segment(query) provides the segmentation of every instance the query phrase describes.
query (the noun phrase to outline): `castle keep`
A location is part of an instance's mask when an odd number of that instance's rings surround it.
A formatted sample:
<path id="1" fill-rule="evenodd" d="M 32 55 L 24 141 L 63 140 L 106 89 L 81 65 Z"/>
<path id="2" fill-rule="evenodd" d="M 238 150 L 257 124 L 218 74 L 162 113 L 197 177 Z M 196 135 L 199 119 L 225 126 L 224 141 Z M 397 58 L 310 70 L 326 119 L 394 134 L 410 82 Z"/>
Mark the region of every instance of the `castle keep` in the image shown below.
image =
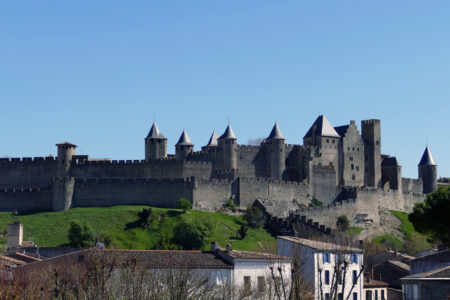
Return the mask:
<path id="1" fill-rule="evenodd" d="M 376 220 L 379 208 L 410 210 L 415 203 L 423 200 L 426 195 L 436 189 L 437 167 L 427 146 L 418 167 L 418 179 L 403 178 L 396 158 L 381 153 L 381 128 L 379 120 L 362 120 L 360 131 L 353 120 L 345 126 L 333 127 L 324 116 L 318 116 L 303 138 L 303 145 L 287 144 L 277 123 L 259 146 L 240 145 L 230 125 L 219 138 L 215 131 L 201 151 L 196 152 L 187 132 L 183 131 L 175 147 L 175 155 L 168 154 L 168 141 L 154 122 L 145 141 L 145 160 L 98 160 L 76 154 L 76 145 L 65 142 L 56 145 L 58 150 L 57 157 L 13 158 L 0 158 L 0 210 L 7 211 L 51 210 L 60 211 L 76 206 L 106 206 L 124 204 L 145 204 L 163 207 L 176 207 L 179 198 L 183 197 L 192 202 L 196 209 L 215 210 L 231 199 L 237 204 L 244 207 L 253 204 L 255 200 L 274 216 L 286 216 L 290 212 L 307 207 L 311 200 L 316 199 L 323 203 L 323 209 L 309 212 L 318 221 L 327 225 L 327 217 L 340 211 L 337 205 L 353 203 L 344 210 L 353 218 L 352 222 Z"/>

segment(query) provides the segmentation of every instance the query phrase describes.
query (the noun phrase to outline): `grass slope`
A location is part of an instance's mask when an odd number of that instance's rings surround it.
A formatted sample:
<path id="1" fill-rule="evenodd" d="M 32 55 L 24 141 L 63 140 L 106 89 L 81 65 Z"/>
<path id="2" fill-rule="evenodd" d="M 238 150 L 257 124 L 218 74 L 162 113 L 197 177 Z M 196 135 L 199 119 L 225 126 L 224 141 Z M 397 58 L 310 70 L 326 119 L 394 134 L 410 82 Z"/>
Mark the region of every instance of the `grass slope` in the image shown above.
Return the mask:
<path id="1" fill-rule="evenodd" d="M 231 216 L 216 212 L 207 212 L 191 210 L 183 214 L 181 210 L 157 208 L 152 207 L 152 215 L 155 219 L 149 228 L 134 227 L 134 222 L 138 220 L 137 213 L 148 206 L 137 206 L 92 207 L 86 208 L 74 208 L 61 212 L 39 212 L 22 215 L 18 218 L 24 226 L 24 240 L 33 240 L 35 244 L 43 246 L 57 246 L 69 243 L 67 236 L 71 221 L 89 225 L 98 236 L 107 236 L 111 241 L 111 247 L 125 249 L 152 249 L 158 241 L 158 233 L 164 233 L 170 240 L 173 236 L 172 231 L 175 226 L 184 220 L 196 222 L 206 222 L 210 225 L 211 231 L 204 248 L 208 250 L 210 241 L 218 241 L 222 247 L 231 242 L 234 249 L 253 251 L 274 251 L 276 242 L 275 238 L 262 228 L 257 229 L 249 228 L 245 240 L 234 240 L 239 228 L 243 221 L 241 217 Z M 7 229 L 7 224 L 12 222 L 12 213 L 0 212 L 0 231 Z"/>
<path id="2" fill-rule="evenodd" d="M 379 244 L 384 244 L 403 252 L 407 252 L 409 254 L 414 254 L 431 248 L 432 246 L 427 240 L 427 236 L 419 233 L 414 228 L 412 223 L 408 219 L 408 213 L 400 211 L 391 210 L 390 213 L 402 222 L 398 228 L 405 236 L 404 241 L 398 238 L 391 235 L 385 235 L 376 237 L 372 240 Z"/>

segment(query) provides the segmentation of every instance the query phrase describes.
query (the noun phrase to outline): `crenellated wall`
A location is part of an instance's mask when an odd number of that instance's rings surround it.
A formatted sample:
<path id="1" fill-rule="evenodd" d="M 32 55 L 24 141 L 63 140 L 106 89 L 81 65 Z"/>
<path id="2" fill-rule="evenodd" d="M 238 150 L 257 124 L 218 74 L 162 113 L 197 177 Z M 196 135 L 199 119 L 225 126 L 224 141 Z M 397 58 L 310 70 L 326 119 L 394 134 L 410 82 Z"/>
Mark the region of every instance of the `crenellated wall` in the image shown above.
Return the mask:
<path id="1" fill-rule="evenodd" d="M 194 208 L 197 209 L 209 211 L 215 211 L 222 207 L 229 199 L 235 199 L 237 191 L 235 187 L 236 187 L 236 183 L 230 180 L 208 179 L 197 179 L 194 192 Z"/>
<path id="2" fill-rule="evenodd" d="M 31 187 L 29 186 L 37 187 L 46 186 L 51 184 L 51 177 L 56 176 L 57 160 L 53 157 L 25 157 L 21 158 L 0 158 L 0 188 L 19 187 Z"/>
<path id="3" fill-rule="evenodd" d="M 403 193 L 411 193 L 422 194 L 423 188 L 422 181 L 418 179 L 404 178 L 402 178 L 402 189 Z"/>
<path id="4" fill-rule="evenodd" d="M 0 189 L 0 211 L 22 211 L 45 210 L 51 210 L 52 190 L 51 186 L 43 188 L 24 188 Z"/>

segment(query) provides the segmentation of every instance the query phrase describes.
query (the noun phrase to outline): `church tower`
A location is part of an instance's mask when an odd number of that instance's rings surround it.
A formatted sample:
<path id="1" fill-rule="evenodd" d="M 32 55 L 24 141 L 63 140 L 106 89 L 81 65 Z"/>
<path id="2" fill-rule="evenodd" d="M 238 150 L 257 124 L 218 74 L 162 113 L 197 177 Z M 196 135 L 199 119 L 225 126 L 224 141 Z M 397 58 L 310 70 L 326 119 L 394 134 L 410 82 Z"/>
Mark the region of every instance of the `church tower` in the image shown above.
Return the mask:
<path id="1" fill-rule="evenodd" d="M 271 165 L 270 174 L 272 179 L 277 180 L 282 180 L 282 176 L 285 169 L 285 162 L 286 154 L 285 143 L 285 139 L 277 123 L 276 122 L 271 132 L 266 141 L 269 147 L 270 155 L 270 167 Z"/>
<path id="2" fill-rule="evenodd" d="M 423 185 L 423 194 L 427 194 L 432 192 L 437 189 L 437 166 L 430 152 L 427 146 L 418 165 L 419 180 L 421 180 Z"/>
<path id="3" fill-rule="evenodd" d="M 148 135 L 145 139 L 145 160 L 149 160 L 165 158 L 167 157 L 167 138 L 161 134 L 155 122 L 154 122 Z"/>

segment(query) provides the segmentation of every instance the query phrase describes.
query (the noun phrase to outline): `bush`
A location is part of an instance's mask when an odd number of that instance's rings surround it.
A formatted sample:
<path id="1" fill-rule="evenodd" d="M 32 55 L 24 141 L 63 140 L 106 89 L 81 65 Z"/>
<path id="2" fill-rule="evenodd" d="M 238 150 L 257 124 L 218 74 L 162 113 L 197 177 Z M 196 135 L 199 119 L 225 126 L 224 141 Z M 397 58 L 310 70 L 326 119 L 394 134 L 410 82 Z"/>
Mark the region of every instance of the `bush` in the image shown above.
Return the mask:
<path id="1" fill-rule="evenodd" d="M 248 206 L 246 211 L 243 217 L 249 226 L 253 228 L 257 228 L 263 226 L 265 222 L 265 217 L 263 212 L 257 207 L 252 207 Z"/>
<path id="2" fill-rule="evenodd" d="M 178 207 L 184 211 L 185 213 L 186 211 L 187 210 L 192 208 L 192 204 L 186 199 L 184 198 L 180 198 L 178 202 Z"/>
<path id="3" fill-rule="evenodd" d="M 152 213 L 152 209 L 151 208 L 145 209 L 147 208 L 143 208 L 143 210 L 137 214 L 139 218 L 139 225 L 141 226 L 145 226 L 151 224 L 153 220 L 153 218 L 150 218 Z"/>
<path id="4" fill-rule="evenodd" d="M 82 227 L 76 222 L 71 222 L 70 227 L 68 232 L 69 244 L 70 246 L 79 248 L 92 247 L 95 243 L 95 237 L 90 227 L 88 227 L 85 223 Z"/>
<path id="5" fill-rule="evenodd" d="M 337 220 L 336 225 L 339 231 L 343 232 L 348 230 L 349 228 L 349 220 L 347 216 L 345 215 L 340 215 Z"/>
<path id="6" fill-rule="evenodd" d="M 173 239 L 174 243 L 179 244 L 184 250 L 200 249 L 204 245 L 206 238 L 209 234 L 208 226 L 206 224 L 189 222 L 184 221 L 176 226 L 173 231 L 174 236 Z"/>
<path id="7" fill-rule="evenodd" d="M 248 226 L 244 224 L 242 224 L 239 229 L 238 231 L 239 239 L 242 240 L 246 237 L 248 228 Z"/>
<path id="8" fill-rule="evenodd" d="M 309 204 L 307 205 L 310 207 L 322 207 L 323 205 L 323 203 L 316 198 L 314 197 L 313 196 Z"/>

